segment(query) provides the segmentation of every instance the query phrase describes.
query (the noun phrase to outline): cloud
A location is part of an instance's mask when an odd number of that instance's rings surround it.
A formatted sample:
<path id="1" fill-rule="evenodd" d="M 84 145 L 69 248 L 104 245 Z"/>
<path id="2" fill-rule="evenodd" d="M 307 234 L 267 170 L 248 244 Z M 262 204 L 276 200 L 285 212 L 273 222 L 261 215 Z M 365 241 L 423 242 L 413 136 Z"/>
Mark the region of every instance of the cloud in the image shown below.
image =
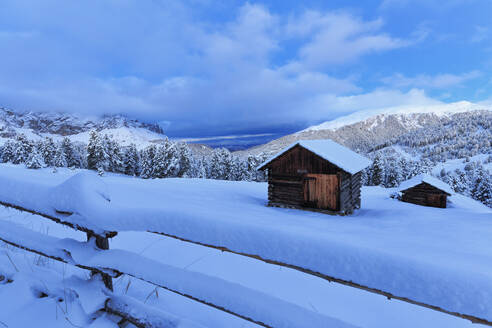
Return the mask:
<path id="1" fill-rule="evenodd" d="M 0 20 L 0 105 L 19 109 L 69 111 L 86 114 L 123 113 L 148 120 L 170 122 L 169 130 L 191 133 L 200 130 L 218 134 L 250 127 L 271 126 L 331 118 L 364 107 L 364 103 L 371 104 L 429 100 L 425 95 L 386 90 L 364 91 L 352 75 L 330 74 L 328 69 L 354 62 L 365 56 L 412 45 L 421 37 L 411 35 L 408 39 L 396 38 L 384 31 L 384 22 L 380 19 L 366 20 L 346 12 L 308 11 L 282 16 L 261 5 L 247 3 L 223 19 L 209 19 L 201 16 L 185 1 L 88 0 L 83 2 L 3 0 Z M 388 97 L 382 101 L 376 97 Z"/>
<path id="2" fill-rule="evenodd" d="M 315 11 L 308 11 L 298 17 L 295 17 L 290 20 L 286 27 L 288 35 L 295 37 L 307 38 L 309 40 L 299 48 L 299 60 L 308 67 L 313 68 L 319 68 L 328 65 L 348 63 L 352 62 L 364 55 L 390 50 L 407 46 L 413 43 L 409 40 L 404 40 L 392 37 L 381 31 L 384 22 L 380 19 L 369 21 L 364 21 L 347 13 L 334 12 L 322 13 Z"/>
<path id="3" fill-rule="evenodd" d="M 476 27 L 475 25 L 475 29 L 474 33 L 470 39 L 471 42 L 474 43 L 478 43 L 483 41 L 489 38 L 490 33 L 489 28 L 482 26 L 477 25 Z"/>
<path id="4" fill-rule="evenodd" d="M 441 102 L 427 96 L 424 90 L 420 89 L 411 89 L 405 93 L 399 90 L 382 88 L 369 92 L 346 96 L 326 95 L 321 95 L 309 102 L 309 107 L 312 111 L 313 117 L 318 117 L 324 115 L 329 119 L 359 111 L 390 107 L 405 106 L 413 106 L 437 104 Z"/>
<path id="5" fill-rule="evenodd" d="M 407 77 L 399 73 L 393 75 L 382 79 L 382 82 L 394 88 L 405 88 L 407 87 L 418 88 L 441 89 L 459 86 L 463 85 L 466 82 L 482 76 L 481 71 L 473 71 L 457 75 L 453 74 L 438 74 L 433 76 L 425 74 L 421 74 L 414 77 Z"/>
<path id="6" fill-rule="evenodd" d="M 417 6 L 415 5 L 421 6 L 432 9 L 437 11 L 440 10 L 451 8 L 462 5 L 467 5 L 475 1 L 471 0 L 450 0 L 446 1 L 434 0 L 383 0 L 380 5 L 379 8 L 383 10 L 387 10 L 396 8 L 399 9 L 403 9 L 409 6 Z"/>

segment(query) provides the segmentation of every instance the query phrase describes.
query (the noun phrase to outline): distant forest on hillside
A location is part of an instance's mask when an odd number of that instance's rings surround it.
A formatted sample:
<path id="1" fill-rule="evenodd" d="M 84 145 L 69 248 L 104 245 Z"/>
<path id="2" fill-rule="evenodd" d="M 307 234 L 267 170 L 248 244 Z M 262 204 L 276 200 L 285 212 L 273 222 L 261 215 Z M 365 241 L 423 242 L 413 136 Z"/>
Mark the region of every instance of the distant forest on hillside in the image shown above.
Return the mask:
<path id="1" fill-rule="evenodd" d="M 60 167 L 83 168 L 97 171 L 101 176 L 106 172 L 113 172 L 147 179 L 176 177 L 187 178 L 202 178 L 239 181 L 266 181 L 266 174 L 255 169 L 268 158 L 265 154 L 243 156 L 239 156 L 223 148 L 216 148 L 210 155 L 200 156 L 193 154 L 187 144 L 171 141 L 167 139 L 138 150 L 136 145 L 122 146 L 110 136 L 93 130 L 90 135 L 88 144 L 75 143 L 66 137 L 57 143 L 49 137 L 39 141 L 30 140 L 21 134 L 7 141 L 0 149 L 0 161 L 6 163 L 23 164 L 32 169 L 47 167 Z M 373 165 L 363 172 L 363 181 L 365 185 L 380 185 L 386 187 L 397 187 L 401 182 L 421 173 L 429 173 L 439 164 L 451 159 L 461 158 L 463 162 L 462 168 L 450 170 L 442 169 L 435 175 L 448 184 L 457 192 L 466 195 L 492 207 L 492 182 L 491 173 L 488 168 L 492 162 L 492 115 L 485 115 L 478 120 L 475 116 L 463 115 L 458 119 L 409 132 L 375 147 L 365 154 L 373 159 Z M 473 160 L 475 155 L 484 155 L 481 160 Z"/>

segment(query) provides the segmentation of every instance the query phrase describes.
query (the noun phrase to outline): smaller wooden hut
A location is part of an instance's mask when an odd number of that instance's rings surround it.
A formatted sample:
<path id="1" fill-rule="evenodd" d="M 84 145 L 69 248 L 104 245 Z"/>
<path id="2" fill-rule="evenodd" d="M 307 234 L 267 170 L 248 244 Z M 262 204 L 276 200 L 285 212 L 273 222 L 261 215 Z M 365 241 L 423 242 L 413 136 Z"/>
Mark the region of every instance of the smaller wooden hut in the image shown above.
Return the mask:
<path id="1" fill-rule="evenodd" d="M 428 206 L 442 208 L 446 208 L 447 204 L 447 197 L 453 194 L 452 188 L 447 184 L 436 178 L 426 174 L 421 174 L 410 179 L 402 183 L 399 188 L 399 192 L 401 193 L 401 199 L 402 201 L 424 206 Z"/>
<path id="2" fill-rule="evenodd" d="M 362 171 L 371 164 L 370 160 L 330 140 L 302 140 L 294 143 L 258 167 L 259 170 L 268 170 L 268 206 L 274 206 L 320 210 L 324 212 L 346 214 L 352 213 L 355 209 L 360 208 L 361 200 L 360 196 Z"/>

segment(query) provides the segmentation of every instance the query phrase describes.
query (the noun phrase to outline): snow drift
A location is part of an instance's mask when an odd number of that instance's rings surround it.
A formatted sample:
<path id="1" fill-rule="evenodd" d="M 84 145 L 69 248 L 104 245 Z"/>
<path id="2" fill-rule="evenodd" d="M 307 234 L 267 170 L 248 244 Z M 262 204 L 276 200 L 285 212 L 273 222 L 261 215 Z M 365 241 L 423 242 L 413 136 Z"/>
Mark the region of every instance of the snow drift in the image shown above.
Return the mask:
<path id="1" fill-rule="evenodd" d="M 132 231 L 157 231 L 202 243 L 226 247 L 232 250 L 294 265 L 421 302 L 441 307 L 447 310 L 492 320 L 492 244 L 489 239 L 492 234 L 492 211 L 478 203 L 459 195 L 450 197 L 451 207 L 447 209 L 428 208 L 400 202 L 389 197 L 392 190 L 375 187 L 363 188 L 362 209 L 352 216 L 338 217 L 315 213 L 266 207 L 266 184 L 186 179 L 143 180 L 117 176 L 102 177 L 112 201 L 108 202 L 101 195 L 99 187 L 83 189 L 82 199 L 90 200 L 95 197 L 96 210 L 88 212 L 83 207 L 70 209 L 69 201 L 63 202 L 65 210 L 79 213 L 78 217 L 70 216 L 66 220 L 79 220 L 101 230 Z M 38 210 L 53 211 L 53 205 L 44 193 L 62 189 L 66 192 L 76 185 L 86 185 L 77 179 L 101 179 L 95 176 L 82 175 L 63 186 L 59 187 L 72 173 L 53 174 L 47 171 L 31 171 L 18 167 L 2 165 L 0 171 L 0 183 L 15 189 L 13 193 L 2 187 L 0 191 L 0 201 L 8 200 L 24 206 L 36 206 Z M 90 213 L 91 217 L 85 217 L 83 213 Z"/>

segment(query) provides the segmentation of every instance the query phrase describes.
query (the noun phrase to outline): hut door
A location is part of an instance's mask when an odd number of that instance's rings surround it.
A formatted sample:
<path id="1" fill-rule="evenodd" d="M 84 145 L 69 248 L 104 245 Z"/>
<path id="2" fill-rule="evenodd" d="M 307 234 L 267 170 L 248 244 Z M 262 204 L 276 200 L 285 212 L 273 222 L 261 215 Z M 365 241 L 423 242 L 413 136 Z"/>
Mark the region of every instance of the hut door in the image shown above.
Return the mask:
<path id="1" fill-rule="evenodd" d="M 339 188 L 338 175 L 316 174 L 306 174 L 304 182 L 304 200 L 305 206 L 323 209 L 338 210 Z"/>

